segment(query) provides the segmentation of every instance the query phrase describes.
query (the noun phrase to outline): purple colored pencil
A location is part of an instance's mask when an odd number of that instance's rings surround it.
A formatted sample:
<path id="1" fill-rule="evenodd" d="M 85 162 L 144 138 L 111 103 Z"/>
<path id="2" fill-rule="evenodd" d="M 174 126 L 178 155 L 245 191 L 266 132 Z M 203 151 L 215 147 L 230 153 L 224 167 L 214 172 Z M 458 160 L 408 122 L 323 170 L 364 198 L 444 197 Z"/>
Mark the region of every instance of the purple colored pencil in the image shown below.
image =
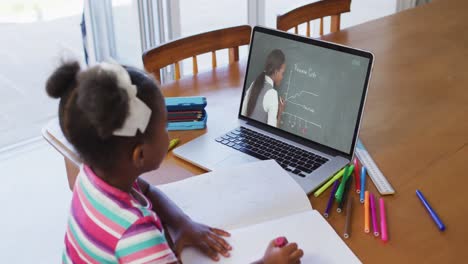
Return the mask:
<path id="1" fill-rule="evenodd" d="M 324 217 L 328 218 L 330 210 L 332 206 L 334 199 L 335 194 L 337 190 L 339 184 L 339 180 L 336 180 L 333 185 L 329 199 L 327 205 L 326 209 L 324 213 Z"/>
<path id="2" fill-rule="evenodd" d="M 377 223 L 377 216 L 375 202 L 374 196 L 371 192 L 369 196 L 370 200 L 371 214 L 372 219 L 373 233 L 375 237 L 379 236 L 379 229 Z"/>

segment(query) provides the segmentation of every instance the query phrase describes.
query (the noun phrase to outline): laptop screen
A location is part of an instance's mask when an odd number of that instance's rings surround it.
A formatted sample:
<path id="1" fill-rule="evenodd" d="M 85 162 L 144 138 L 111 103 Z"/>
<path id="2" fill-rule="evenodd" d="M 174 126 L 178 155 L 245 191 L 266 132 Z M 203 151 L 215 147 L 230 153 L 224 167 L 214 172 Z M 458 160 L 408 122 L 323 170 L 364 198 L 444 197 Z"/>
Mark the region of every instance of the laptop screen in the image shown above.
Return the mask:
<path id="1" fill-rule="evenodd" d="M 342 152 L 347 154 L 351 154 L 358 128 L 361 110 L 363 106 L 372 56 L 368 53 L 332 44 L 291 35 L 261 28 L 256 28 L 252 37 L 248 64 L 241 106 L 240 115 L 257 121 Z"/>

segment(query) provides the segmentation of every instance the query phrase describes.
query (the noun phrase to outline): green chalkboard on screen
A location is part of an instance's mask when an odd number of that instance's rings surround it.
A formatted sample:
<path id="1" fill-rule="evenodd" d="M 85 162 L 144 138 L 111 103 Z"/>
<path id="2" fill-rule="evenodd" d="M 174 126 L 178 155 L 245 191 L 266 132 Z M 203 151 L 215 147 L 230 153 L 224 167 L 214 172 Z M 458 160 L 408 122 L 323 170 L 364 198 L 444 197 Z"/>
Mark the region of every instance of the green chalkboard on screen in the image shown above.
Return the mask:
<path id="1" fill-rule="evenodd" d="M 286 106 L 282 116 L 282 122 L 278 126 L 283 129 L 290 132 L 341 150 L 345 152 L 349 151 L 351 139 L 353 135 L 359 106 L 361 98 L 368 66 L 368 59 L 353 55 L 265 34 L 260 32 L 256 32 L 253 41 L 250 58 L 249 69 L 246 77 L 247 89 L 264 69 L 267 56 L 273 49 L 280 49 L 286 56 L 286 68 L 281 84 L 277 87 L 278 95 L 286 101 Z"/>

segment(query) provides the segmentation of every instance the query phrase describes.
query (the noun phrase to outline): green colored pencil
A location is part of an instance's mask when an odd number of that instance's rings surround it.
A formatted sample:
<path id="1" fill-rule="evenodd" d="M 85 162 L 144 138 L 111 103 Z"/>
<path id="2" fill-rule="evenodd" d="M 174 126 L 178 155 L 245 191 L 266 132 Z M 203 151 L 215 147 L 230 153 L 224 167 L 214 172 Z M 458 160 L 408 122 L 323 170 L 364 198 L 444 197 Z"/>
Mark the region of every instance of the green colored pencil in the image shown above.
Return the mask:
<path id="1" fill-rule="evenodd" d="M 316 191 L 314 192 L 314 196 L 317 197 L 319 196 L 327 189 L 338 179 L 342 177 L 346 168 L 346 167 L 337 172 L 337 173 L 328 181 L 323 185 Z"/>
<path id="2" fill-rule="evenodd" d="M 351 166 L 347 166 L 347 170 L 345 172 L 343 176 L 343 180 L 341 181 L 339 186 L 335 195 L 336 200 L 339 202 L 341 202 L 345 187 L 345 185 L 347 181 L 352 173 L 354 169 L 354 165 L 349 165 Z"/>

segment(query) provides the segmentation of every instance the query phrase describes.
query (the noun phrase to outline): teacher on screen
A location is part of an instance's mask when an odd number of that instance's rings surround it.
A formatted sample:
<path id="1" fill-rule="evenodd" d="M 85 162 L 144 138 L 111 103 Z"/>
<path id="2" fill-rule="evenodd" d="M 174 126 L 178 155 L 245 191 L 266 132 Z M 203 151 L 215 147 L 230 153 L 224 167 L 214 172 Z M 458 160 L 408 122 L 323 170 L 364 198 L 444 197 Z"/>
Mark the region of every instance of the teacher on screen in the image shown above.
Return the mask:
<path id="1" fill-rule="evenodd" d="M 276 89 L 278 89 L 281 83 L 285 69 L 285 55 L 281 50 L 275 49 L 268 54 L 263 72 L 258 76 L 248 89 L 244 98 L 241 114 L 261 122 L 266 123 L 271 126 L 277 127 L 280 123 L 282 112 L 284 111 L 285 103 L 283 98 L 279 97 Z"/>

